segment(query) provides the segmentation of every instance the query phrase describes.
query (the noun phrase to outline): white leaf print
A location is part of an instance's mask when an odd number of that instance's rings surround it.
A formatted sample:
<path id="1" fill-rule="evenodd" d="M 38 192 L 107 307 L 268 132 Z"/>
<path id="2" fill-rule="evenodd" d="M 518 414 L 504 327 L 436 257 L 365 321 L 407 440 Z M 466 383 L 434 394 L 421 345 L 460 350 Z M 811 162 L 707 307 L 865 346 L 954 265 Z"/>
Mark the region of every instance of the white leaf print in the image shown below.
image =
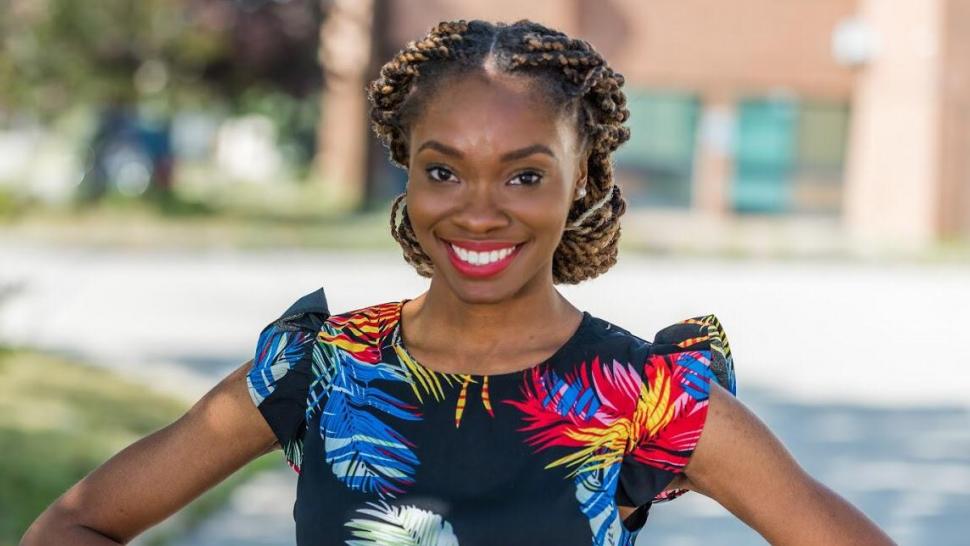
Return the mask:
<path id="1" fill-rule="evenodd" d="M 391 506 L 382 501 L 378 503 L 368 502 L 369 508 L 357 509 L 358 513 L 369 516 L 375 519 L 355 518 L 345 524 L 353 530 L 352 534 L 357 540 L 346 541 L 349 546 L 459 546 L 459 542 L 453 531 L 452 526 L 439 515 L 411 505 Z"/>

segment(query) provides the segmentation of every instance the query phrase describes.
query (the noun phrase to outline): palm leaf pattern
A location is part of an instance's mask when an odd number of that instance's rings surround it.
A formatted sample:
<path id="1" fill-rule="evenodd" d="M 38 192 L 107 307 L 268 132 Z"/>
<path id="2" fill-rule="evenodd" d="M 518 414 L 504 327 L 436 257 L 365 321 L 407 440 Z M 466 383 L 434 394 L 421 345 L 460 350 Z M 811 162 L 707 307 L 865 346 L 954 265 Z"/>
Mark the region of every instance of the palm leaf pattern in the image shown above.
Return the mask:
<path id="1" fill-rule="evenodd" d="M 683 320 L 659 331 L 656 335 L 656 342 L 672 344 L 681 350 L 694 350 L 703 352 L 710 359 L 709 366 L 720 385 L 736 396 L 736 378 L 732 353 L 726 332 L 718 318 L 713 313 Z"/>
<path id="2" fill-rule="evenodd" d="M 414 393 L 419 402 L 424 402 L 422 392 L 433 397 L 437 402 L 446 398 L 443 383 L 449 387 L 459 383 L 458 375 L 454 374 L 437 372 L 426 368 L 411 357 L 401 341 L 399 321 L 392 332 L 391 345 L 399 362 L 407 373 Z"/>
<path id="3" fill-rule="evenodd" d="M 633 450 L 639 438 L 669 420 L 669 405 L 657 382 L 654 389 L 648 389 L 633 366 L 614 360 L 608 364 L 601 363 L 598 356 L 588 366 L 582 362 L 576 372 L 562 377 L 552 371 L 534 370 L 522 386 L 523 401 L 505 401 L 523 411 L 526 425 L 519 430 L 533 432 L 526 442 L 540 450 L 555 446 L 575 448 L 569 453 L 547 464 L 546 469 L 563 465 L 574 469 L 566 475 L 573 478 L 581 511 L 588 518 L 594 538 L 593 544 L 600 546 L 630 545 L 634 536 L 623 525 L 614 498 L 623 456 Z"/>
<path id="4" fill-rule="evenodd" d="M 247 377 L 247 381 L 250 394 L 257 406 L 273 393 L 277 382 L 291 370 L 292 370 L 305 352 L 306 345 L 313 342 L 314 336 L 304 331 L 284 329 L 280 323 L 273 323 L 262 331 L 257 342 L 258 351 L 254 358 L 253 366 Z"/>
<path id="5" fill-rule="evenodd" d="M 607 364 L 595 356 L 589 366 L 583 361 L 574 372 L 561 377 L 554 371 L 536 369 L 526 376 L 522 389 L 522 400 L 505 401 L 523 412 L 526 425 L 519 430 L 531 433 L 526 441 L 540 451 L 554 446 L 570 448 L 566 454 L 547 464 L 546 468 L 561 466 L 573 469 L 566 476 L 574 478 L 577 500 L 590 522 L 596 545 L 630 544 L 634 537 L 623 525 L 615 503 L 616 483 L 624 456 L 632 454 L 635 459 L 666 470 L 675 470 L 683 467 L 700 434 L 710 381 L 715 377 L 710 368 L 710 351 L 684 351 L 680 353 L 649 355 L 640 374 L 635 366 L 614 360 Z M 677 419 L 676 431 L 670 431 L 669 425 Z"/>
<path id="6" fill-rule="evenodd" d="M 505 401 L 523 411 L 526 425 L 519 430 L 534 432 L 526 441 L 541 450 L 554 446 L 577 448 L 568 454 L 548 464 L 546 469 L 562 465 L 573 468 L 570 477 L 580 473 L 608 467 L 620 461 L 649 425 L 661 425 L 663 420 L 654 418 L 658 411 L 663 411 L 658 402 L 650 399 L 650 394 L 634 367 L 614 360 L 611 364 L 601 364 L 598 355 L 588 367 L 584 361 L 574 373 L 561 377 L 553 371 L 542 372 L 537 368 L 528 375 L 522 388 L 523 401 L 509 400 Z"/>
<path id="7" fill-rule="evenodd" d="M 442 402 L 458 390 L 454 421 L 457 428 L 479 383 L 482 407 L 494 418 L 487 376 L 439 373 L 424 367 L 408 353 L 401 338 L 401 301 L 377 305 L 334 316 L 326 315 L 307 323 L 279 319 L 261 332 L 253 367 L 247 377 L 249 393 L 258 406 L 268 399 L 264 414 L 274 418 L 283 408 L 306 402 L 305 425 L 316 421 L 324 459 L 335 477 L 349 489 L 367 494 L 372 502 L 360 506 L 347 522 L 342 508 L 333 513 L 351 537 L 347 545 L 458 545 L 452 525 L 443 516 L 416 506 L 388 504 L 412 488 L 420 462 L 417 448 L 397 426 L 423 419 L 421 404 Z M 595 356 L 564 373 L 547 363 L 522 372 L 519 397 L 499 401 L 517 408 L 517 425 L 534 452 L 556 449 L 544 462 L 547 469 L 559 468 L 573 488 L 578 510 L 588 519 L 594 546 L 631 546 L 639 533 L 625 527 L 616 502 L 618 488 L 635 483 L 661 487 L 654 470 L 663 470 L 662 478 L 683 470 L 699 438 L 704 423 L 712 379 L 735 393 L 733 362 L 726 335 L 714 314 L 684 320 L 660 331 L 651 345 L 639 340 L 630 352 L 611 350 L 614 354 L 643 355 L 642 360 L 627 362 Z M 302 463 L 304 430 L 290 433 L 300 419 L 292 414 L 274 425 L 287 459 L 298 472 Z M 636 504 L 674 499 L 682 490 L 623 491 Z M 626 471 L 644 472 L 628 481 Z M 309 383 L 309 392 L 299 393 Z"/>
<path id="8" fill-rule="evenodd" d="M 253 360 L 253 365 L 247 376 L 247 385 L 250 396 L 257 407 L 275 392 L 278 384 L 285 376 L 296 368 L 299 361 L 305 355 L 307 346 L 314 344 L 315 338 L 309 331 L 296 329 L 282 321 L 276 321 L 262 330 L 257 343 L 257 351 Z M 281 447 L 287 464 L 299 474 L 302 465 L 303 439 L 299 434 L 287 440 L 283 439 Z"/>
<path id="9" fill-rule="evenodd" d="M 331 316 L 327 322 L 331 327 L 320 334 L 319 339 L 324 342 L 352 355 L 355 359 L 370 363 L 376 363 L 381 361 L 381 343 L 383 334 L 387 329 L 386 324 L 395 319 L 396 305 L 392 302 L 372 306 L 348 313 Z"/>
<path id="10" fill-rule="evenodd" d="M 383 501 L 379 503 L 368 502 L 369 508 L 361 508 L 356 511 L 371 518 L 369 519 L 355 518 L 344 524 L 353 530 L 352 535 L 355 539 L 346 541 L 349 546 L 458 546 L 458 540 L 450 524 L 438 514 L 412 506 L 391 506 Z"/>
<path id="11" fill-rule="evenodd" d="M 392 348 L 398 361 L 410 384 L 413 392 L 419 403 L 424 403 L 424 396 L 428 396 L 437 401 L 442 401 L 446 396 L 445 386 L 449 389 L 460 385 L 461 389 L 456 403 L 455 418 L 455 427 L 459 428 L 467 400 L 469 385 L 479 383 L 472 375 L 438 372 L 425 367 L 411 356 L 404 345 L 401 324 L 401 309 L 405 300 L 397 303 L 389 321 L 385 323 L 385 327 L 391 330 L 388 346 Z M 489 394 L 488 375 L 481 380 L 481 399 L 483 407 L 490 416 L 494 417 Z"/>
<path id="12" fill-rule="evenodd" d="M 384 420 L 390 418 L 412 421 L 422 419 L 417 408 L 383 391 L 374 381 L 408 382 L 408 378 L 399 365 L 381 362 L 376 337 L 382 329 L 369 323 L 376 315 L 355 314 L 352 321 L 339 316 L 337 320 L 329 320 L 322 326 L 313 355 L 314 380 L 310 388 L 307 411 L 308 420 L 320 410 L 320 433 L 324 441 L 325 458 L 335 476 L 350 489 L 376 494 L 381 498 L 394 497 L 412 483 L 415 469 L 419 462 L 412 449 L 414 445 Z"/>
<path id="13" fill-rule="evenodd" d="M 583 473 L 575 477 L 576 493 L 576 498 L 580 505 L 581 512 L 588 518 L 594 535 L 593 544 L 602 546 L 629 545 L 633 544 L 636 534 L 629 531 L 624 527 L 616 503 L 613 501 L 620 469 L 620 465 L 614 465 L 604 469 L 600 468 L 594 471 Z"/>
<path id="14" fill-rule="evenodd" d="M 649 436 L 635 446 L 632 455 L 636 460 L 667 471 L 677 472 L 686 465 L 702 430 L 708 406 L 709 382 L 715 379 L 713 372 L 709 367 L 709 351 L 687 351 L 666 355 L 651 355 L 646 368 L 646 373 L 651 383 L 671 391 L 668 402 L 669 414 Z M 676 418 L 677 424 L 675 431 L 666 425 Z"/>

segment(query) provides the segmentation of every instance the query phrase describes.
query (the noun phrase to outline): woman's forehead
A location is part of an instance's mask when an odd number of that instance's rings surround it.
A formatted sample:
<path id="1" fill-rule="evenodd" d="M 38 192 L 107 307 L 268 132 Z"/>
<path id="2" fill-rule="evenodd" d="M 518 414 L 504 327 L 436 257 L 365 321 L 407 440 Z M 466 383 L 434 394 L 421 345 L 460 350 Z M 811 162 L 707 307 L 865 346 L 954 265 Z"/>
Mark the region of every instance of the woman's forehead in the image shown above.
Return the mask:
<path id="1" fill-rule="evenodd" d="M 569 153 L 575 139 L 575 123 L 542 97 L 542 91 L 527 76 L 503 75 L 480 75 L 455 79 L 440 87 L 427 102 L 412 126 L 411 141 L 417 147 L 430 138 L 456 148 L 483 149 L 512 149 L 541 143 L 557 151 L 557 155 Z"/>

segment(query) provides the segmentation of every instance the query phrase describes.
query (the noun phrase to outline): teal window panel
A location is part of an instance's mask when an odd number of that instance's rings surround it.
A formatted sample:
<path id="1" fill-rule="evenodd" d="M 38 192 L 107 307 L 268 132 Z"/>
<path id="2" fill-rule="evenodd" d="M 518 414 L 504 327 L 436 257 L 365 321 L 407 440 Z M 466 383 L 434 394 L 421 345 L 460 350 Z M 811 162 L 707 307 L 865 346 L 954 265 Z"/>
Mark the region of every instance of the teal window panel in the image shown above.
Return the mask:
<path id="1" fill-rule="evenodd" d="M 691 203 L 691 189 L 700 104 L 696 96 L 674 91 L 635 89 L 627 92 L 628 105 L 631 115 L 628 124 L 631 130 L 631 139 L 619 148 L 614 156 L 616 168 L 625 183 L 626 196 L 632 205 L 680 207 L 689 207 Z"/>
<path id="2" fill-rule="evenodd" d="M 789 212 L 792 208 L 792 174 L 795 167 L 797 152 L 796 132 L 798 112 L 797 103 L 786 99 L 744 99 L 739 103 L 735 136 L 733 180 L 731 186 L 731 200 L 734 210 L 741 212 L 772 213 Z"/>

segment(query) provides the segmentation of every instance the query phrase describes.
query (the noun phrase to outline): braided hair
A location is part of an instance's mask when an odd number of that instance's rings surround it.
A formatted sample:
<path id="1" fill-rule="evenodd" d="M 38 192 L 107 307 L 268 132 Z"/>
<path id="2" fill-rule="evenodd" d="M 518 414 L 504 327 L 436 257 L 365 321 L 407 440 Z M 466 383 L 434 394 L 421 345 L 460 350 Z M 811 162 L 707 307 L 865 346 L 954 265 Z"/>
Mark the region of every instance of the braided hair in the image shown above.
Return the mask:
<path id="1" fill-rule="evenodd" d="M 407 170 L 409 160 L 408 127 L 435 88 L 448 76 L 483 70 L 486 62 L 492 62 L 501 71 L 531 76 L 549 104 L 575 113 L 580 140 L 588 158 L 586 195 L 573 202 L 567 217 L 567 225 L 553 258 L 553 283 L 575 284 L 602 274 L 615 264 L 620 230 L 619 220 L 627 208 L 619 188 L 614 182 L 611 155 L 631 135 L 624 123 L 630 116 L 622 88 L 624 81 L 587 42 L 528 20 L 521 20 L 511 24 L 459 20 L 438 23 L 422 40 L 409 42 L 395 57 L 381 68 L 379 77 L 368 85 L 371 127 L 388 150 L 391 162 Z M 395 198 L 391 207 L 390 230 L 403 250 L 404 257 L 421 276 L 431 277 L 434 265 L 418 243 L 404 204 L 406 191 Z M 399 208 L 402 218 L 397 221 Z"/>

